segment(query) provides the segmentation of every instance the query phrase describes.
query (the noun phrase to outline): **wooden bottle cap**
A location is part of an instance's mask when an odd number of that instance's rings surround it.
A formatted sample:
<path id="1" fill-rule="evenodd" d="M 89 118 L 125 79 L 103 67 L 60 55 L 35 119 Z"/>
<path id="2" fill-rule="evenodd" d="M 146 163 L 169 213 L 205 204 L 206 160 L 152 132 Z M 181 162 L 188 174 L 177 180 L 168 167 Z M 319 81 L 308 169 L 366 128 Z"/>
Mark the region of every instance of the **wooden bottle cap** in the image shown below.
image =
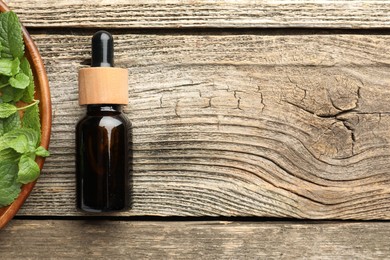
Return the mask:
<path id="1" fill-rule="evenodd" d="M 83 68 L 79 70 L 79 105 L 100 104 L 115 104 L 128 105 L 128 73 L 127 69 L 108 67 L 92 67 L 88 68 Z"/>

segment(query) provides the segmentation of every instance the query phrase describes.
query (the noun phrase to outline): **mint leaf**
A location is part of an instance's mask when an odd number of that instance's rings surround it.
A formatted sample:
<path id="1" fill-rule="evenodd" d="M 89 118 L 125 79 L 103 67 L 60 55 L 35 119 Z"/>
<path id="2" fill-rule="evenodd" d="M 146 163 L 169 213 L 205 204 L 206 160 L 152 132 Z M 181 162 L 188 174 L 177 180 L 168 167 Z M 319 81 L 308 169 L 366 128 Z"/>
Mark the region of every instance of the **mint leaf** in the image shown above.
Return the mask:
<path id="1" fill-rule="evenodd" d="M 18 89 L 14 88 L 11 86 L 6 86 L 1 89 L 2 96 L 1 97 L 4 103 L 5 102 L 16 102 L 20 101 L 24 94 L 25 89 Z"/>
<path id="2" fill-rule="evenodd" d="M 1 92 L 1 88 L 5 87 L 9 85 L 9 77 L 3 75 L 1 76 L 0 77 L 0 90 Z"/>
<path id="3" fill-rule="evenodd" d="M 11 104 L 5 103 L 0 103 L 0 118 L 6 118 L 13 114 L 17 112 L 17 107 Z"/>
<path id="4" fill-rule="evenodd" d="M 36 148 L 38 143 L 39 135 L 39 133 L 38 133 L 32 129 L 26 128 L 23 128 L 19 129 L 15 129 L 7 133 L 0 137 L 0 151 L 5 149 L 10 148 L 14 149 L 16 152 L 21 153 L 33 152 Z"/>
<path id="5" fill-rule="evenodd" d="M 28 143 L 28 147 L 29 147 L 28 151 L 34 151 L 38 145 L 38 142 L 40 134 L 36 131 L 32 129 L 28 128 L 24 128 L 15 130 L 17 132 L 21 135 L 25 135 L 27 139 Z"/>
<path id="6" fill-rule="evenodd" d="M 19 58 L 15 58 L 12 62 L 11 73 L 13 75 L 15 75 L 19 73 L 20 69 L 20 62 Z"/>
<path id="7" fill-rule="evenodd" d="M 3 133 L 6 133 L 11 131 L 14 129 L 20 128 L 21 126 L 21 122 L 20 118 L 19 113 L 15 113 L 5 119 L 1 120 L 3 124 Z"/>
<path id="8" fill-rule="evenodd" d="M 31 182 L 37 179 L 39 175 L 40 170 L 38 165 L 37 164 L 31 157 L 26 155 L 22 155 L 19 162 L 18 166 L 19 170 L 17 176 L 17 181 L 24 184 Z"/>
<path id="9" fill-rule="evenodd" d="M 19 113 L 15 113 L 13 114 L 7 118 L 1 119 L 0 122 L 0 136 L 14 129 L 22 127 L 21 126 L 21 125 Z"/>
<path id="10" fill-rule="evenodd" d="M 0 152 L 0 165 L 1 163 L 1 162 L 5 162 L 9 161 L 16 165 L 20 158 L 20 154 L 19 154 L 15 151 L 12 149 L 5 149 Z"/>
<path id="11" fill-rule="evenodd" d="M 39 134 L 41 131 L 41 127 L 40 123 L 39 112 L 38 103 L 36 103 L 36 104 L 30 107 L 26 108 L 22 120 L 22 126 L 25 128 L 30 128 L 37 131 Z M 38 143 L 40 141 L 39 139 Z"/>
<path id="12" fill-rule="evenodd" d="M 3 102 L 9 102 L 13 101 L 14 97 L 14 88 L 11 87 L 8 82 L 8 78 L 7 81 L 7 85 L 2 88 L 1 91 L 1 98 Z"/>
<path id="13" fill-rule="evenodd" d="M 12 203 L 18 196 L 20 192 L 20 190 L 21 184 L 17 182 L 17 178 L 18 168 L 16 163 L 12 161 L 7 161 L 1 160 L 0 163 L 0 207 L 6 206 Z"/>
<path id="14" fill-rule="evenodd" d="M 30 151 L 29 146 L 28 140 L 26 136 L 24 135 L 17 135 L 16 137 L 11 140 L 7 142 L 8 148 L 12 148 L 13 149 L 17 152 L 23 154 L 21 153 L 26 153 Z"/>
<path id="15" fill-rule="evenodd" d="M 8 76 L 12 76 L 13 68 L 13 61 L 8 59 L 0 59 L 0 74 Z"/>
<path id="16" fill-rule="evenodd" d="M 35 150 L 35 154 L 38 156 L 44 157 L 48 157 L 50 155 L 49 151 L 47 151 L 44 147 L 40 146 Z"/>
<path id="17" fill-rule="evenodd" d="M 24 44 L 23 42 L 21 26 L 17 16 L 14 12 L 10 11 L 11 12 L 2 13 L 0 16 L 0 43 L 2 47 L 1 54 L 1 58 L 21 58 L 24 54 Z"/>
<path id="18" fill-rule="evenodd" d="M 20 62 L 18 58 L 13 59 L 15 60 L 4 59 L 0 59 L 0 74 L 8 76 L 11 76 L 17 74 L 20 70 Z"/>
<path id="19" fill-rule="evenodd" d="M 0 207 L 8 206 L 9 205 L 18 197 L 20 192 L 21 192 L 21 184 L 15 180 L 13 181 L 6 182 L 4 183 L 0 183 Z M 9 173 L 9 175 L 12 175 L 12 173 Z"/>
<path id="20" fill-rule="evenodd" d="M 3 204 L 9 204 L 9 202 L 4 202 L 4 197 L 11 197 L 15 198 L 14 190 L 18 190 L 17 187 L 20 187 L 20 184 L 17 184 L 16 181 L 17 176 L 16 175 L 18 171 L 17 164 L 17 160 L 19 155 L 12 150 L 8 149 L 3 151 L 0 155 L 0 206 Z M 8 193 L 12 194 L 4 194 L 7 196 L 3 196 L 3 192 Z"/>
<path id="21" fill-rule="evenodd" d="M 32 71 L 29 63 L 27 59 L 28 58 L 23 57 L 21 60 L 20 65 L 20 71 L 22 72 L 29 77 L 29 84 L 26 89 L 22 98 L 22 101 L 27 102 L 25 103 L 32 102 L 34 99 L 34 95 L 35 91 L 34 84 L 34 79 Z"/>
<path id="22" fill-rule="evenodd" d="M 30 84 L 30 80 L 28 76 L 21 72 L 21 73 L 16 74 L 15 76 L 10 78 L 9 81 L 10 85 L 15 88 L 20 89 L 25 89 Z"/>

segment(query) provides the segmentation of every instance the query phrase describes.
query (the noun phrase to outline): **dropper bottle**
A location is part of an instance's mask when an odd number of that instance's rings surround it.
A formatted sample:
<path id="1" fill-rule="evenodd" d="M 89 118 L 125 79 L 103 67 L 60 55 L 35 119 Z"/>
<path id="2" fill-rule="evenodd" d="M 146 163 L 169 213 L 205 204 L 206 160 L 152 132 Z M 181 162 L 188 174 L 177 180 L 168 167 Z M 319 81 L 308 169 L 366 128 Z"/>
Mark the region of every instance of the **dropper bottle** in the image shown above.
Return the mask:
<path id="1" fill-rule="evenodd" d="M 100 212 L 119 211 L 127 209 L 129 205 L 129 166 L 132 162 L 131 154 L 131 124 L 127 118 L 122 112 L 122 105 L 128 105 L 128 76 L 127 69 L 114 68 L 113 36 L 105 31 L 99 31 L 92 37 L 92 64 L 90 68 L 82 68 L 79 72 L 79 104 L 88 106 L 86 116 L 79 121 L 76 127 L 76 162 L 77 196 L 77 208 L 84 211 L 93 212 Z"/>

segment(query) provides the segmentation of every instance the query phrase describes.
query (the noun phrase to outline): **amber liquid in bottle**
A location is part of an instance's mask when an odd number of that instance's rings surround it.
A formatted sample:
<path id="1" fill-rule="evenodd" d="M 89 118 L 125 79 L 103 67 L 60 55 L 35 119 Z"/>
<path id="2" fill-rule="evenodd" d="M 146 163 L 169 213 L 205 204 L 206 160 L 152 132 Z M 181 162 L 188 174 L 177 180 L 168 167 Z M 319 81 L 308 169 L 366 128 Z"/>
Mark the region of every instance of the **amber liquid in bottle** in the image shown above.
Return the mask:
<path id="1" fill-rule="evenodd" d="M 122 114 L 120 105 L 87 105 L 87 114 L 84 118 L 80 120 L 76 127 L 76 143 L 77 169 L 76 173 L 77 177 L 77 207 L 85 211 L 100 212 L 124 210 L 129 207 L 129 157 L 129 152 L 131 136 L 130 123 L 126 117 Z"/>

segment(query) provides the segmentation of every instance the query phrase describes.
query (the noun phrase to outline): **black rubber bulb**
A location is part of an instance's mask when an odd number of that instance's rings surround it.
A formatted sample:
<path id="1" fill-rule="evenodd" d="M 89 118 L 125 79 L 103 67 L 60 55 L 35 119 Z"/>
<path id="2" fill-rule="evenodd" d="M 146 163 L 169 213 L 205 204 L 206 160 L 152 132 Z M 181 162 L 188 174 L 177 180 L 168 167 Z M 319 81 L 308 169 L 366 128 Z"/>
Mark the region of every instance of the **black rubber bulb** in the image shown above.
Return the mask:
<path id="1" fill-rule="evenodd" d="M 105 31 L 98 31 L 93 35 L 92 40 L 92 57 L 91 66 L 94 67 L 114 67 L 114 57 L 113 52 L 114 54 L 113 43 L 113 38 L 111 34 Z"/>

